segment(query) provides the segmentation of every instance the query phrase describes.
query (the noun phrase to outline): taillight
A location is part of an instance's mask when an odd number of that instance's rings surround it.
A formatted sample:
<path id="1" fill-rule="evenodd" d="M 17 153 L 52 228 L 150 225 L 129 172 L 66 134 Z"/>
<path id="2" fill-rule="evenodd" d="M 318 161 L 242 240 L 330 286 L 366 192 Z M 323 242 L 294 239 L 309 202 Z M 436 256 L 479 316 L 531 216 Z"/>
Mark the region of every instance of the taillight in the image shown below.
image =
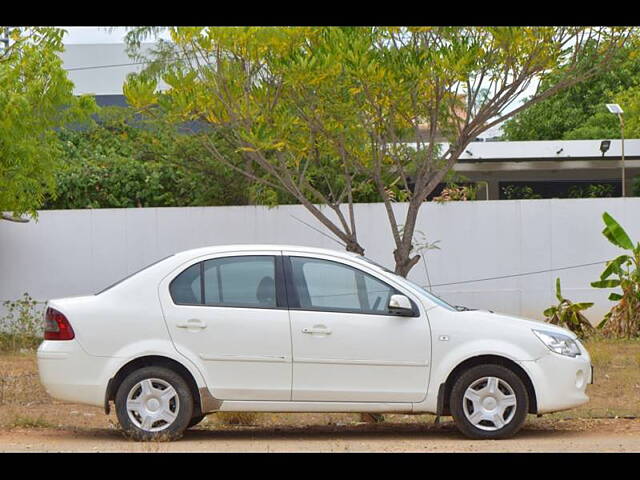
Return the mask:
<path id="1" fill-rule="evenodd" d="M 44 339 L 47 340 L 72 340 L 75 336 L 73 329 L 67 318 L 61 312 L 49 307 L 46 311 L 45 316 Z"/>

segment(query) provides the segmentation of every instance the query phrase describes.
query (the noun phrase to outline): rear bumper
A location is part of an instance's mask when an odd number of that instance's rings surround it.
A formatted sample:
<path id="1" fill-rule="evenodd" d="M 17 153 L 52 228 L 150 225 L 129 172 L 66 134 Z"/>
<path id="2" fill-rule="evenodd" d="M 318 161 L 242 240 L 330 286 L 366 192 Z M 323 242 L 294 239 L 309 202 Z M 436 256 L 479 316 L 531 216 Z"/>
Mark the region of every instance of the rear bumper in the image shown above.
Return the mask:
<path id="1" fill-rule="evenodd" d="M 59 400 L 103 407 L 106 386 L 103 375 L 106 358 L 89 355 L 82 349 L 76 339 L 67 341 L 43 341 L 37 352 L 37 361 L 40 380 L 49 395 Z"/>
<path id="2" fill-rule="evenodd" d="M 589 401 L 586 391 L 587 385 L 592 382 L 592 371 L 590 359 L 586 352 L 574 358 L 551 352 L 536 361 L 524 361 L 520 362 L 522 366 L 529 375 L 533 383 L 537 399 L 537 414 L 548 413 L 574 408 Z"/>

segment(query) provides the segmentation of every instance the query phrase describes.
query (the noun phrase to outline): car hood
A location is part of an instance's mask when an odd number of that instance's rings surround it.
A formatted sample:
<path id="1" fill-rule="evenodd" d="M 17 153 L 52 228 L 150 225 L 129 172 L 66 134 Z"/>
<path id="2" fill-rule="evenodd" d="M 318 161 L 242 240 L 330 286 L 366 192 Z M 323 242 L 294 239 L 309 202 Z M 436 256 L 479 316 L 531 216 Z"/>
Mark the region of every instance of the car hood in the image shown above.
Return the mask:
<path id="1" fill-rule="evenodd" d="M 574 333 L 567 329 L 541 321 L 531 319 L 514 315 L 503 314 L 485 310 L 471 310 L 459 313 L 468 315 L 476 320 L 482 320 L 484 319 L 495 322 L 504 322 L 510 325 L 517 324 L 525 328 L 544 330 L 561 334 L 566 335 L 574 339 L 577 337 Z"/>

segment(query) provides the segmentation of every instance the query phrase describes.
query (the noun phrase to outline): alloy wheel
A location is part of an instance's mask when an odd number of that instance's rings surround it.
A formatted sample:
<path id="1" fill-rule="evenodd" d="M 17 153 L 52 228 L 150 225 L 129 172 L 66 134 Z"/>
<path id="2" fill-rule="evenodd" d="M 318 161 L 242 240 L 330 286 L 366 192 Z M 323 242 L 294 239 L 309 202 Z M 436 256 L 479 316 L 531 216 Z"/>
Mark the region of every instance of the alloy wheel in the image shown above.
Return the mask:
<path id="1" fill-rule="evenodd" d="M 149 378 L 136 383 L 130 390 L 127 396 L 126 403 L 126 410 L 129 418 L 134 425 L 143 430 L 149 432 L 159 432 L 169 427 L 175 420 L 178 415 L 180 404 L 178 394 L 172 385 L 164 380 L 156 378 Z"/>
<path id="2" fill-rule="evenodd" d="M 517 402 L 514 390 L 505 380 L 497 377 L 487 376 L 475 380 L 466 390 L 463 397 L 463 411 L 468 421 L 479 429 L 487 431 L 495 431 L 501 429 L 512 420 L 516 412 Z"/>

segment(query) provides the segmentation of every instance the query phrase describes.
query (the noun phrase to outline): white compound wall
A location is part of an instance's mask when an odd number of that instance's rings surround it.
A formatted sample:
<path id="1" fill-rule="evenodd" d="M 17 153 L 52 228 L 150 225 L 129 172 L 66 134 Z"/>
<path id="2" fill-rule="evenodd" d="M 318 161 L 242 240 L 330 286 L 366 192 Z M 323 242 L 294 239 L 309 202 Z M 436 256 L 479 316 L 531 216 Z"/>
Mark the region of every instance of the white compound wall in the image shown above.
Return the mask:
<path id="1" fill-rule="evenodd" d="M 433 291 L 451 303 L 537 318 L 554 300 L 555 277 L 560 276 L 565 295 L 574 301 L 593 301 L 597 304 L 585 313 L 594 322 L 599 321 L 609 308 L 608 291 L 590 288 L 589 282 L 597 279 L 604 266 L 599 265 L 478 282 L 458 283 L 473 280 L 575 266 L 611 259 L 622 253 L 602 236 L 602 212 L 607 211 L 623 225 L 634 239 L 640 239 L 640 198 L 572 199 L 455 202 L 446 204 L 426 203 L 421 210 L 417 229 L 426 234 L 429 241 L 439 240 L 439 249 L 426 252 L 426 262 Z M 67 296 L 91 294 L 150 263 L 172 253 L 201 246 L 237 243 L 283 243 L 342 249 L 302 206 L 262 207 L 242 206 L 41 211 L 38 220 L 25 224 L 0 222 L 0 300 L 16 299 L 26 292 L 38 300 Z M 370 258 L 392 269 L 393 244 L 383 204 L 358 204 L 355 209 L 360 240 Z M 412 271 L 409 278 L 423 285 L 428 284 L 424 264 L 420 261 Z M 399 213 L 407 207 L 404 203 L 394 206 Z"/>

